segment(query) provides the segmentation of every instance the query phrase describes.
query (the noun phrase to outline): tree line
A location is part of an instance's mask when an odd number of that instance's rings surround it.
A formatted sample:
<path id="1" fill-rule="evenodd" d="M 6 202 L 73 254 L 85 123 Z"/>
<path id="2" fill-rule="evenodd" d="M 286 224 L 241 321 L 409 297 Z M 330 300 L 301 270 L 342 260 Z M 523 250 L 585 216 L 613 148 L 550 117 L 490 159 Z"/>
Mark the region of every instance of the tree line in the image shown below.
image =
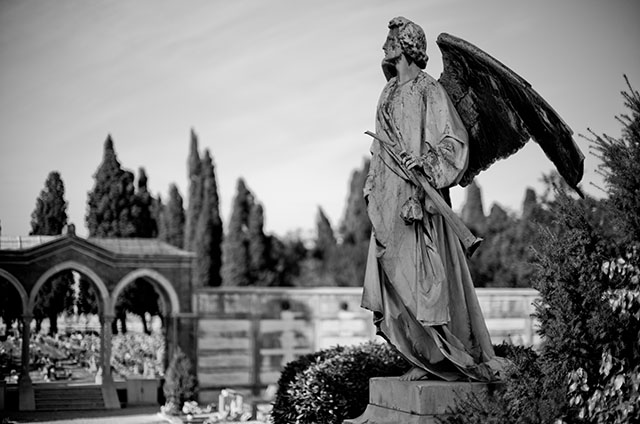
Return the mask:
<path id="1" fill-rule="evenodd" d="M 102 159 L 94 175 L 94 186 L 88 194 L 85 220 L 90 238 L 155 238 L 181 249 L 195 252 L 192 280 L 195 287 L 244 286 L 361 286 L 364 276 L 371 227 L 362 193 L 369 168 L 369 159 L 351 173 L 345 208 L 341 222 L 335 229 L 321 206 L 317 208 L 314 240 L 305 240 L 297 233 L 290 233 L 282 238 L 264 231 L 265 208 L 243 178 L 238 179 L 230 217 L 225 233 L 220 213 L 218 187 L 213 156 L 208 149 L 200 153 L 198 136 L 192 128 L 187 163 L 188 189 L 186 205 L 175 183 L 170 184 L 166 202 L 160 195 L 154 196 L 148 191 L 148 177 L 144 168 L 139 168 L 137 178 L 120 164 L 111 135 L 105 139 Z M 537 222 L 545 219 L 543 200 L 538 201 L 532 189 L 526 193 L 522 217 L 511 215 L 495 204 L 488 215 L 484 215 L 480 188 L 473 183 L 467 190 L 467 198 L 461 214 L 468 226 L 486 241 L 469 263 L 476 286 L 528 287 L 532 269 L 531 258 Z M 50 318 L 51 332 L 56 332 L 55 317 L 62 312 L 86 314 L 98 312 L 91 282 L 82 273 L 76 285 L 71 271 L 57 275 L 39 291 L 34 317 L 38 328 L 44 318 Z M 48 175 L 31 217 L 31 235 L 59 235 L 68 223 L 63 181 L 56 170 Z M 126 331 L 126 311 L 141 317 L 145 331 L 149 332 L 147 315 L 162 317 L 156 291 L 150 282 L 140 278 L 126 288 L 117 301 L 113 332 Z M 5 321 L 11 321 L 21 316 L 14 303 L 5 297 L 0 305 Z"/>
<path id="2" fill-rule="evenodd" d="M 322 209 L 318 210 L 318 239 L 311 245 L 298 234 L 291 234 L 281 238 L 264 232 L 264 207 L 242 178 L 238 179 L 230 218 L 225 235 L 219 209 L 219 197 L 213 157 L 208 149 L 200 154 L 196 132 L 192 130 L 190 136 L 190 149 L 187 161 L 188 193 L 187 207 L 175 183 L 170 184 L 166 203 L 160 195 L 154 196 L 148 191 L 148 177 L 144 168 L 140 167 L 136 178 L 133 172 L 123 167 L 118 159 L 112 137 L 108 135 L 104 143 L 102 159 L 94 175 L 94 185 L 87 197 L 87 210 L 85 218 L 89 238 L 154 238 L 196 254 L 191 278 L 195 287 L 240 286 L 283 286 L 358 285 L 359 268 L 364 266 L 364 255 L 359 252 L 370 230 L 363 203 L 356 187 L 363 184 L 367 169 L 354 172 L 344 224 L 336 236 Z M 95 314 L 99 311 L 92 283 L 84 274 L 64 270 L 43 285 L 37 296 L 34 317 L 38 332 L 44 319 L 49 319 L 51 335 L 57 332 L 56 322 L 58 314 Z M 59 171 L 51 171 L 47 177 L 31 217 L 31 235 L 61 235 L 68 223 L 64 184 Z M 163 316 L 159 308 L 158 295 L 152 284 L 144 279 L 137 279 L 122 292 L 116 302 L 116 318 L 112 324 L 113 333 L 126 332 L 126 312 L 140 316 L 145 331 L 150 332 L 146 316 Z M 8 294 L 0 299 L 0 313 L 7 324 L 19 319 L 22 314 L 17 294 L 7 282 L 0 279 L 1 292 Z M 349 260 L 349 256 L 356 257 L 356 261 Z"/>

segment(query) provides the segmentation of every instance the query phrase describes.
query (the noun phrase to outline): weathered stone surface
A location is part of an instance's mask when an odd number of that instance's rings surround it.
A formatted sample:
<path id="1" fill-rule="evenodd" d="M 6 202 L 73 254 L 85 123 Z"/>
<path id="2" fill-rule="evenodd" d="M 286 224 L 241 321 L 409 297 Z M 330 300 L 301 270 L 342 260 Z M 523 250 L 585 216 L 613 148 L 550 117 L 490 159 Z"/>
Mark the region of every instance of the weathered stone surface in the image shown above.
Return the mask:
<path id="1" fill-rule="evenodd" d="M 502 63 L 472 44 L 446 33 L 441 33 L 436 42 L 441 49 L 444 69 L 439 81 L 447 91 L 468 131 L 470 148 L 469 164 L 460 184 L 465 187 L 481 171 L 489 167 L 497 160 L 505 158 L 517 152 L 532 138 L 536 141 L 570 186 L 580 192 L 577 186 L 583 175 L 584 156 L 572 137 L 573 132 L 547 102 L 521 77 Z"/>
<path id="2" fill-rule="evenodd" d="M 343 424 L 438 424 L 437 418 L 433 416 L 417 415 L 392 409 L 382 407 L 370 404 L 363 415 L 355 419 L 343 421 Z"/>
<path id="3" fill-rule="evenodd" d="M 370 387 L 369 404 L 364 414 L 356 419 L 345 420 L 343 424 L 387 424 L 396 423 L 419 424 L 429 424 L 438 422 L 436 418 L 443 418 L 456 409 L 456 402 L 472 394 L 481 399 L 490 395 L 498 383 L 483 383 L 432 381 L 402 381 L 396 377 L 392 378 L 374 378 L 370 380 Z"/>

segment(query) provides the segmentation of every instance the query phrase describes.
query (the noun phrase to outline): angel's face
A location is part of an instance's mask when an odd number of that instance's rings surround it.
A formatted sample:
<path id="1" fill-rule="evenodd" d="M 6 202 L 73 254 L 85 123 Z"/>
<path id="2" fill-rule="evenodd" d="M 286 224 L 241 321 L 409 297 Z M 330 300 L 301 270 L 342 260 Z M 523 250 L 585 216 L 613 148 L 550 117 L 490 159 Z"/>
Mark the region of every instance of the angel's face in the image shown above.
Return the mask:
<path id="1" fill-rule="evenodd" d="M 395 63 L 398 58 L 403 54 L 402 49 L 398 37 L 399 32 L 398 28 L 392 28 L 390 31 L 382 48 L 385 54 L 384 61 L 391 63 Z"/>

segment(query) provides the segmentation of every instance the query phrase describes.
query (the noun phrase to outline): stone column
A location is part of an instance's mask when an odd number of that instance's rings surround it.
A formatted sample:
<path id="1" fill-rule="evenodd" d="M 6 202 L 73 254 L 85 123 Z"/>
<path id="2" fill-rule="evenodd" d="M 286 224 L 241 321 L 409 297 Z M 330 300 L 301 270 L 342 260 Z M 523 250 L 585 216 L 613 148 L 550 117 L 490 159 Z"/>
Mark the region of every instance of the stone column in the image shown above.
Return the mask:
<path id="1" fill-rule="evenodd" d="M 101 330 L 100 359 L 100 366 L 102 370 L 102 384 L 109 382 L 113 385 L 113 377 L 111 373 L 111 368 L 110 364 L 111 358 L 111 350 L 112 338 L 111 323 L 114 318 L 115 317 L 104 315 L 100 317 Z"/>
<path id="2" fill-rule="evenodd" d="M 178 331 L 178 327 L 181 325 L 179 316 L 174 313 L 169 317 L 170 327 L 170 343 L 171 341 L 170 352 L 171 356 L 167 355 L 168 362 L 170 361 L 175 353 L 179 344 Z"/>
<path id="3" fill-rule="evenodd" d="M 30 367 L 29 364 L 30 326 L 33 316 L 30 314 L 24 314 L 22 318 L 22 333 L 21 366 L 21 370 L 18 383 L 19 395 L 19 410 L 35 410 L 35 399 L 33 387 L 29 372 Z"/>
<path id="4" fill-rule="evenodd" d="M 111 371 L 111 352 L 112 338 L 111 323 L 115 316 L 105 315 L 100 316 L 101 330 L 100 366 L 102 370 L 101 378 L 100 382 L 102 386 L 102 391 L 105 408 L 110 409 L 120 409 L 120 404 Z M 99 382 L 97 378 L 95 382 Z"/>
<path id="5" fill-rule="evenodd" d="M 163 360 L 163 366 L 165 373 L 168 367 L 170 359 L 173 355 L 173 347 L 172 343 L 175 343 L 174 328 L 175 327 L 174 318 L 169 314 L 165 314 L 163 317 L 163 332 L 165 347 L 165 352 Z"/>

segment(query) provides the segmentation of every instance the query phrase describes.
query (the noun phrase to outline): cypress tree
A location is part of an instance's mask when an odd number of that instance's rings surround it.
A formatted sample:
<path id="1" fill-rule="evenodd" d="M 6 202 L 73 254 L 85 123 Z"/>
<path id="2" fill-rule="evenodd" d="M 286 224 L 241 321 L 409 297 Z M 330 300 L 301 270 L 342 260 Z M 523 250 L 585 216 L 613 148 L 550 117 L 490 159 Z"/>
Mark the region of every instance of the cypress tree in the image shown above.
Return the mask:
<path id="1" fill-rule="evenodd" d="M 204 154 L 201 166 L 203 186 L 203 197 L 197 229 L 195 236 L 195 247 L 196 255 L 195 268 L 196 283 L 200 286 L 221 286 L 221 275 L 222 253 L 221 249 L 222 237 L 222 223 L 219 212 L 219 202 L 214 167 L 208 148 Z"/>
<path id="2" fill-rule="evenodd" d="M 160 215 L 161 225 L 162 231 L 159 231 L 159 237 L 164 241 L 179 248 L 183 248 L 184 244 L 185 224 L 185 212 L 183 206 L 183 199 L 176 185 L 172 183 L 169 187 L 169 198 L 167 204 L 163 206 Z"/>
<path id="3" fill-rule="evenodd" d="M 131 237 L 135 235 L 136 230 L 132 215 L 135 199 L 134 175 L 129 171 L 123 170 L 115 152 L 114 144 L 110 134 L 105 141 L 102 161 L 94 175 L 95 182 L 93 190 L 88 195 L 88 211 L 86 217 L 86 221 L 90 237 Z M 116 307 L 116 318 L 112 324 L 113 333 L 117 333 L 116 321 L 121 321 L 124 333 L 126 326 L 126 316 L 121 307 Z M 90 296 L 84 302 L 91 303 Z"/>
<path id="4" fill-rule="evenodd" d="M 196 255 L 194 263 L 194 273 L 193 271 L 195 285 L 199 287 L 207 286 L 212 278 L 212 263 L 210 253 L 213 242 L 212 236 L 213 226 L 211 218 L 207 214 L 203 213 L 198 221 L 197 232 L 194 249 Z"/>
<path id="5" fill-rule="evenodd" d="M 344 217 L 340 227 L 340 233 L 344 242 L 357 245 L 363 242 L 369 242 L 372 227 L 368 215 L 366 204 L 363 195 L 363 191 L 366 179 L 369 171 L 370 163 L 369 159 L 365 159 L 362 169 L 357 169 L 353 171 L 349 184 L 350 188 Z"/>
<path id="6" fill-rule="evenodd" d="M 241 177 L 237 184 L 237 192 L 235 196 L 227 233 L 223 243 L 223 254 L 222 281 L 225 286 L 237 286 L 258 285 L 265 286 L 284 285 L 288 286 L 293 285 L 294 279 L 300 272 L 300 262 L 306 257 L 306 250 L 299 239 L 281 241 L 277 237 L 265 234 L 264 229 L 264 209 L 247 187 L 244 181 Z"/>
<path id="7" fill-rule="evenodd" d="M 537 197 L 535 192 L 532 188 L 527 188 L 525 192 L 525 197 L 523 201 L 522 210 L 522 220 L 530 220 L 534 215 L 538 205 L 537 201 Z"/>
<path id="8" fill-rule="evenodd" d="M 31 217 L 31 235 L 57 235 L 62 233 L 62 230 L 67 223 L 67 203 L 64 198 L 65 190 L 63 182 L 58 171 L 51 171 L 45 182 L 45 186 L 36 200 L 36 205 Z"/>
<path id="9" fill-rule="evenodd" d="M 262 205 L 256 201 L 250 208 L 247 224 L 247 231 L 249 255 L 249 263 L 250 273 L 252 277 L 252 281 L 260 285 L 271 285 L 270 279 L 268 274 L 269 262 L 268 238 L 264 232 L 264 211 Z"/>
<path id="10" fill-rule="evenodd" d="M 114 237 L 136 237 L 138 230 L 136 227 L 135 219 L 133 215 L 136 201 L 135 188 L 134 182 L 135 180 L 133 172 L 123 169 L 123 171 L 120 182 L 121 201 L 117 223 L 116 227 L 118 231 L 111 236 Z M 105 233 L 104 237 L 109 237 L 108 233 Z"/>
<path id="11" fill-rule="evenodd" d="M 153 200 L 152 209 L 152 215 L 156 223 L 157 227 L 157 238 L 163 241 L 167 242 L 167 236 L 168 232 L 167 223 L 165 217 L 166 211 L 166 207 L 163 202 L 162 198 L 159 193 Z M 181 238 L 181 243 L 183 240 Z"/>
<path id="12" fill-rule="evenodd" d="M 11 327 L 14 322 L 21 319 L 23 313 L 21 305 L 21 300 L 17 290 L 7 281 L 0 277 L 0 293 L 3 293 L 0 297 L 0 316 L 7 327 Z"/>
<path id="13" fill-rule="evenodd" d="M 317 233 L 315 246 L 313 252 L 314 256 L 319 259 L 329 259 L 336 248 L 336 238 L 332 226 L 323 209 L 319 206 L 316 218 L 316 233 Z"/>
<path id="14" fill-rule="evenodd" d="M 97 298 L 93 284 L 88 279 L 85 275 L 81 274 L 78 286 L 78 295 L 76 305 L 80 314 L 96 314 L 99 312 Z"/>
<path id="15" fill-rule="evenodd" d="M 485 233 L 486 218 L 484 214 L 483 207 L 482 193 L 480 188 L 474 180 L 465 190 L 466 192 L 466 199 L 461 212 L 461 217 L 463 221 L 476 235 L 481 235 Z"/>
<path id="16" fill-rule="evenodd" d="M 227 233 L 223 243 L 223 255 L 222 278 L 223 285 L 228 286 L 246 286 L 251 284 L 249 246 L 247 234 L 249 212 L 254 202 L 253 195 L 247 188 L 243 179 L 239 178 L 237 184 L 236 191 Z"/>
<path id="17" fill-rule="evenodd" d="M 363 195 L 363 191 L 370 164 L 368 158 L 361 169 L 356 169 L 352 174 L 349 185 L 350 188 L 344 217 L 340 227 L 340 232 L 341 239 L 330 266 L 334 281 L 341 286 L 361 286 L 364 278 L 371 229 L 371 225 Z"/>
<path id="18" fill-rule="evenodd" d="M 148 179 L 144 168 L 140 166 L 138 175 L 137 188 L 134 198 L 134 204 L 132 208 L 132 217 L 135 230 L 134 236 L 144 238 L 152 238 L 157 236 L 158 230 L 158 225 L 153 215 L 154 200 L 148 190 L 147 185 Z"/>
<path id="19" fill-rule="evenodd" d="M 300 280 L 303 271 L 304 263 L 307 258 L 307 250 L 298 235 L 289 234 L 282 240 L 275 236 L 267 236 L 267 243 L 269 255 L 269 267 L 264 279 L 261 283 L 264 285 L 276 286 L 295 286 Z M 304 282 L 308 285 L 308 280 Z"/>
<path id="20" fill-rule="evenodd" d="M 487 233 L 495 233 L 499 232 L 503 230 L 512 223 L 512 220 L 507 213 L 501 206 L 497 204 L 493 204 L 490 211 L 489 215 L 486 221 L 486 227 Z"/>
<path id="21" fill-rule="evenodd" d="M 36 206 L 31 216 L 31 235 L 56 235 L 61 234 L 63 228 L 67 223 L 67 203 L 64 198 L 64 184 L 58 171 L 51 171 L 45 182 L 45 186 L 36 201 Z M 70 308 L 73 303 L 73 275 L 71 271 L 65 271 L 54 276 L 41 287 L 37 295 L 34 310 L 34 317 L 38 328 L 44 318 L 49 318 L 50 324 L 49 335 L 57 334 L 57 318 L 59 314 Z"/>
<path id="22" fill-rule="evenodd" d="M 299 240 L 293 239 L 287 239 L 283 241 L 274 235 L 267 235 L 264 231 L 264 208 L 260 202 L 254 201 L 250 208 L 247 220 L 247 232 L 249 259 L 249 265 L 251 284 L 261 286 L 291 286 L 295 277 L 300 273 L 300 263 L 306 255 L 306 250 Z"/>
<path id="23" fill-rule="evenodd" d="M 88 211 L 86 217 L 86 222 L 90 237 L 130 237 L 136 234 L 136 229 L 132 215 L 135 198 L 134 177 L 130 171 L 123 170 L 117 158 L 111 136 L 109 135 L 104 144 L 103 159 L 94 176 L 95 182 L 93 190 L 88 193 Z"/>
<path id="24" fill-rule="evenodd" d="M 142 237 L 147 238 L 154 237 L 157 232 L 157 225 L 152 215 L 152 206 L 154 201 L 147 188 L 147 177 L 144 168 L 140 168 L 136 191 L 133 173 L 123 169 L 117 158 L 110 134 L 105 141 L 103 159 L 94 176 L 95 182 L 93 190 L 88 195 L 88 211 L 86 219 L 90 237 Z M 116 319 L 112 324 L 113 332 L 117 332 L 116 321 L 121 321 L 122 331 L 126 333 L 126 310 L 134 304 L 138 307 L 153 313 L 157 308 L 157 300 L 151 296 L 147 296 L 144 290 L 139 289 L 138 280 L 116 300 Z M 86 286 L 80 289 L 86 291 Z"/>
<path id="25" fill-rule="evenodd" d="M 195 239 L 196 229 L 202 207 L 203 195 L 202 162 L 198 150 L 198 140 L 193 128 L 191 131 L 190 151 L 188 161 L 188 175 L 189 183 L 188 204 L 187 208 L 185 229 L 184 236 L 184 249 L 193 251 L 195 247 Z"/>
<path id="26" fill-rule="evenodd" d="M 343 264 L 338 256 L 343 252 L 338 245 L 334 231 L 330 222 L 322 208 L 318 207 L 315 223 L 316 223 L 316 236 L 314 245 L 310 253 L 309 257 L 303 257 L 301 261 L 300 272 L 301 276 L 297 284 L 308 286 L 334 286 L 337 284 L 336 277 L 342 270 L 340 268 Z"/>
<path id="27" fill-rule="evenodd" d="M 158 296 L 152 285 L 143 279 L 137 279 L 131 285 L 127 286 L 116 301 L 117 310 L 126 318 L 127 311 L 139 316 L 143 325 L 144 332 L 150 335 L 150 332 L 145 314 L 148 312 L 152 315 L 159 315 Z M 137 187 L 134 198 L 134 203 L 132 209 L 132 217 L 135 233 L 131 236 L 142 238 L 152 238 L 157 236 L 158 230 L 158 224 L 154 216 L 154 205 L 156 202 L 149 192 L 147 185 L 148 179 L 144 168 L 140 166 L 137 183 Z M 120 319 L 122 324 L 123 332 L 126 332 L 126 324 L 124 319 Z"/>

